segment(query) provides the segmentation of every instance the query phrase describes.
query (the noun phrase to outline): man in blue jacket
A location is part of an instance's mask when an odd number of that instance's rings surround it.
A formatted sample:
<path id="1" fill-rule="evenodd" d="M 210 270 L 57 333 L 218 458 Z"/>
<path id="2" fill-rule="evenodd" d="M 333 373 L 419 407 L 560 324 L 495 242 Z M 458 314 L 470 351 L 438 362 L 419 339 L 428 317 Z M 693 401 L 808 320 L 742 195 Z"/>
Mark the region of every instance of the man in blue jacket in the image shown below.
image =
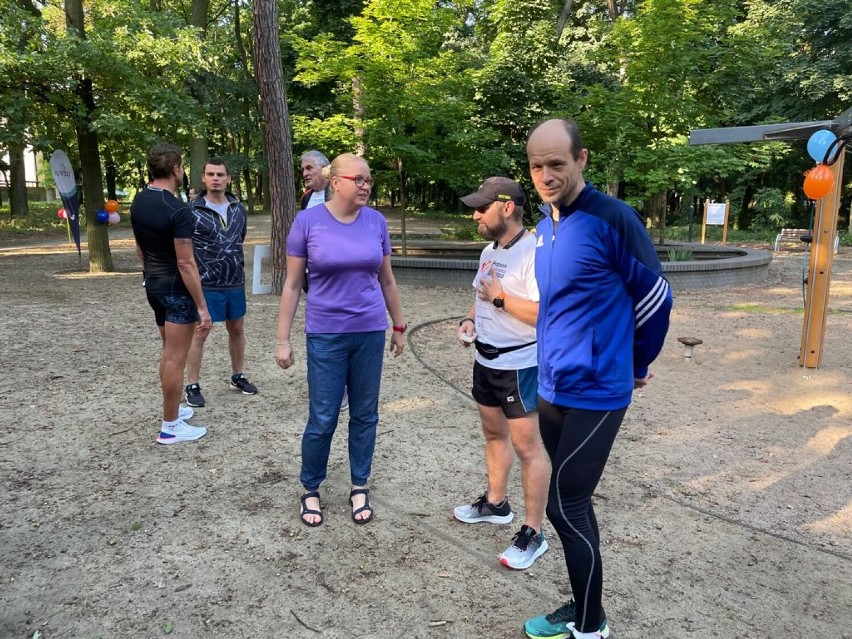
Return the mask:
<path id="1" fill-rule="evenodd" d="M 220 158 L 211 158 L 204 164 L 202 181 L 205 187 L 191 203 L 194 215 L 193 240 L 195 257 L 199 270 L 204 294 L 213 322 L 224 322 L 228 333 L 232 372 L 228 388 L 249 395 L 257 394 L 257 388 L 250 383 L 243 372 L 245 347 L 244 319 L 246 312 L 245 277 L 243 244 L 247 231 L 246 211 L 243 206 L 228 190 L 231 180 L 226 164 Z M 187 359 L 185 397 L 187 404 L 193 407 L 204 407 L 206 402 L 202 394 L 199 379 L 203 349 L 207 334 L 196 333 Z"/>
<path id="2" fill-rule="evenodd" d="M 562 542 L 573 598 L 552 613 L 527 620 L 524 633 L 532 639 L 553 638 L 595 639 L 609 636 L 609 627 L 601 604 L 602 578 L 599 532 L 591 500 L 634 390 L 643 387 L 653 375 L 647 368 L 663 348 L 672 304 L 671 291 L 643 222 L 632 207 L 586 183 L 582 174 L 588 159 L 576 122 L 554 118 L 535 126 L 528 137 L 527 152 L 532 180 L 544 204 L 545 218 L 538 224 L 535 268 L 540 296 L 538 320 L 538 407 L 542 440 L 553 464 L 546 513 Z"/>

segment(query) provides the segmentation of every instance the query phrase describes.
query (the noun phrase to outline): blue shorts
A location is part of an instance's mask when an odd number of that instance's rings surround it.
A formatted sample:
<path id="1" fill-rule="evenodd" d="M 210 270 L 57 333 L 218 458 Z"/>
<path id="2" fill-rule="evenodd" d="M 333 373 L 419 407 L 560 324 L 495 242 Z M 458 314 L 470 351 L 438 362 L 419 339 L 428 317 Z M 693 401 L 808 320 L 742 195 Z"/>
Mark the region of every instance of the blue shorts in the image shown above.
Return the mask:
<path id="1" fill-rule="evenodd" d="M 538 370 L 537 366 L 515 370 L 500 370 L 487 367 L 474 361 L 472 396 L 477 403 L 483 406 L 501 408 L 507 419 L 519 418 L 529 413 L 537 410 Z"/>
<path id="2" fill-rule="evenodd" d="M 245 290 L 242 286 L 237 288 L 219 289 L 204 289 L 204 294 L 210 315 L 213 322 L 220 322 L 228 320 L 238 320 L 242 318 L 246 315 L 246 301 Z"/>
<path id="3" fill-rule="evenodd" d="M 176 324 L 190 324 L 197 323 L 200 319 L 195 303 L 189 295 L 153 295 L 149 294 L 147 297 L 149 304 L 154 311 L 157 326 L 162 327 L 168 322 Z"/>

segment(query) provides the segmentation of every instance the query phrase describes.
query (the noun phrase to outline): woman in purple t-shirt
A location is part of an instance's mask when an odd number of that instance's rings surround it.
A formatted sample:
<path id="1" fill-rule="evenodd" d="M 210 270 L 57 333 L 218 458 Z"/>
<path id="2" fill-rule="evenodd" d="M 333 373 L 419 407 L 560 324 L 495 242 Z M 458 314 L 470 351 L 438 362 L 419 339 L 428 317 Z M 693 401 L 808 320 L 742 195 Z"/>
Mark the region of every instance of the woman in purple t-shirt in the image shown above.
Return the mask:
<path id="1" fill-rule="evenodd" d="M 319 526 L 323 521 L 318 489 L 326 475 L 331 442 L 337 425 L 344 388 L 349 389 L 349 453 L 352 488 L 349 498 L 354 523 L 363 524 L 374 518 L 366 485 L 370 475 L 378 421 L 378 401 L 388 312 L 393 322 L 390 349 L 395 357 L 403 353 L 405 325 L 397 285 L 390 266 L 391 247 L 386 221 L 380 212 L 365 206 L 373 186 L 369 166 L 361 157 L 343 153 L 324 169 L 332 197 L 325 203 L 300 212 L 294 221 L 287 239 L 286 276 L 281 297 L 275 356 L 277 364 L 285 369 L 295 364 L 290 332 L 308 268 L 308 287 L 305 320 L 309 396 L 309 415 L 302 440 L 302 465 L 300 478 L 304 488 L 300 508 L 300 519 L 308 526 Z"/>

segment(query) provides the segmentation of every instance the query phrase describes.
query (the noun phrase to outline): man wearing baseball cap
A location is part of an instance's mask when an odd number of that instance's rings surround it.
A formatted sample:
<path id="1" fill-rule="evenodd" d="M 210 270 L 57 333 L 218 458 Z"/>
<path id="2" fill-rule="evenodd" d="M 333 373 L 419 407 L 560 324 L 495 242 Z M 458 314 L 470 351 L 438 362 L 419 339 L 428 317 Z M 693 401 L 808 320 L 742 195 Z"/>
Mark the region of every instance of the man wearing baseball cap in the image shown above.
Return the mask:
<path id="1" fill-rule="evenodd" d="M 508 477 L 515 454 L 520 458 L 525 510 L 524 524 L 514 536 L 511 545 L 498 557 L 503 565 L 518 570 L 527 569 L 548 547 L 541 529 L 545 509 L 550 468 L 539 432 L 537 412 L 537 353 L 535 325 L 539 307 L 539 295 L 534 272 L 535 236 L 523 227 L 524 192 L 517 182 L 504 177 L 490 177 L 474 192 L 460 199 L 464 204 L 474 209 L 473 217 L 479 234 L 490 241 L 481 254 L 479 270 L 472 283 L 476 291 L 474 303 L 459 325 L 458 338 L 464 348 L 474 344 L 477 350 L 473 372 L 472 396 L 477 401 L 485 442 L 487 490 L 472 503 L 454 508 L 454 517 L 465 523 L 508 524 L 515 518 L 506 495 Z"/>

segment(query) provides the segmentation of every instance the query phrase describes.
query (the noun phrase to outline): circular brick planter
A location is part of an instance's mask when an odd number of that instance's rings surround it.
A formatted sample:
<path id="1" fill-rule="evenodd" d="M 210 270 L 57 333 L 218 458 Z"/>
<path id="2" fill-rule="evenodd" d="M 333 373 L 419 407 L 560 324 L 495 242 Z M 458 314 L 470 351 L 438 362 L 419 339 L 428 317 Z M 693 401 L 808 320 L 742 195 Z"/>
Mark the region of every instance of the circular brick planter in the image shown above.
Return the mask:
<path id="1" fill-rule="evenodd" d="M 663 262 L 663 270 L 674 290 L 745 285 L 765 280 L 772 257 L 769 251 L 727 246 L 673 243 L 662 249 L 658 249 L 664 258 L 670 246 L 690 249 L 695 259 L 687 262 Z M 478 254 L 484 244 L 480 242 L 459 242 L 423 240 L 407 242 L 409 257 L 398 255 L 399 247 L 395 245 L 391 261 L 396 279 L 401 284 L 449 287 L 470 287 L 478 267 Z"/>

